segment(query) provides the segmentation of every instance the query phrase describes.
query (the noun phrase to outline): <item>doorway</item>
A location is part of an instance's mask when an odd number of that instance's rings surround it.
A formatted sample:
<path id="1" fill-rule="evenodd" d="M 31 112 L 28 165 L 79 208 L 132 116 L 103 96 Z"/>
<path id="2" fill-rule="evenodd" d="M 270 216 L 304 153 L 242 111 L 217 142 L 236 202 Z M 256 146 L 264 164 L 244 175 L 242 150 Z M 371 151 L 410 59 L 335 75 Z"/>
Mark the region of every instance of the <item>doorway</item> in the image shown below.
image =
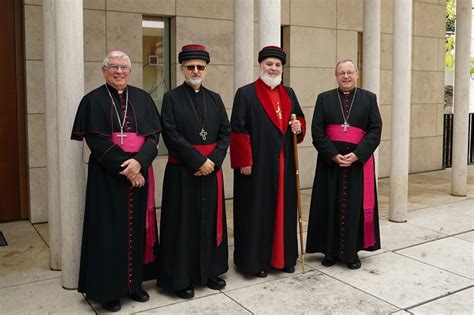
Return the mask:
<path id="1" fill-rule="evenodd" d="M 26 155 L 26 143 L 24 69 L 23 8 L 22 1 L 8 0 L 0 12 L 0 48 L 0 58 L 3 69 L 0 79 L 2 94 L 0 109 L 0 215 L 0 222 L 28 219 L 28 189 Z"/>

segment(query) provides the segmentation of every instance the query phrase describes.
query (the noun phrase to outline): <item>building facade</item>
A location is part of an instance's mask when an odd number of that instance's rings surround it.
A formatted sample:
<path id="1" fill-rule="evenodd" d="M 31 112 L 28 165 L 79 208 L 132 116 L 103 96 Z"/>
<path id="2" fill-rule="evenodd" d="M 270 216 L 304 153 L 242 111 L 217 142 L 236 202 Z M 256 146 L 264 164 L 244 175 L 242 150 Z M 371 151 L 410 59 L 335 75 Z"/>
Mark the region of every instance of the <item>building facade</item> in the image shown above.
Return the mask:
<path id="1" fill-rule="evenodd" d="M 205 86 L 220 93 L 230 116 L 234 92 L 233 83 L 233 0 L 83 0 L 84 52 L 84 89 L 86 93 L 104 82 L 101 71 L 102 60 L 109 50 L 118 49 L 126 51 L 132 59 L 131 84 L 149 90 L 160 109 L 162 93 L 182 83 L 177 54 L 185 43 L 203 43 L 211 55 Z M 317 93 L 337 87 L 333 69 L 338 60 L 349 58 L 357 61 L 362 74 L 363 20 L 363 0 L 281 0 L 281 43 L 288 56 L 284 72 L 284 82 L 294 88 L 310 126 Z M 445 0 L 414 0 L 413 5 L 410 137 L 410 173 L 441 169 L 443 149 L 445 16 Z M 43 17 L 42 0 L 25 0 L 22 8 L 24 17 L 25 113 L 27 176 L 29 218 L 33 223 L 48 221 L 45 98 L 44 94 Z M 393 0 L 381 0 L 381 21 L 380 92 L 378 99 L 384 124 L 379 154 L 379 177 L 388 177 L 390 170 L 390 145 L 391 133 Z M 312 145 L 310 132 L 299 148 L 301 188 L 311 188 L 313 180 L 317 153 Z M 161 154 L 154 163 L 157 185 L 156 204 L 161 205 L 161 183 L 167 156 Z M 254 57 L 255 79 L 258 71 L 257 53 L 260 48 L 258 41 L 258 1 L 254 1 L 254 35 Z M 226 198 L 232 197 L 232 173 L 227 158 L 224 169 Z M 83 160 L 88 160 L 86 147 Z M 167 149 L 160 147 L 161 153 L 165 154 Z"/>

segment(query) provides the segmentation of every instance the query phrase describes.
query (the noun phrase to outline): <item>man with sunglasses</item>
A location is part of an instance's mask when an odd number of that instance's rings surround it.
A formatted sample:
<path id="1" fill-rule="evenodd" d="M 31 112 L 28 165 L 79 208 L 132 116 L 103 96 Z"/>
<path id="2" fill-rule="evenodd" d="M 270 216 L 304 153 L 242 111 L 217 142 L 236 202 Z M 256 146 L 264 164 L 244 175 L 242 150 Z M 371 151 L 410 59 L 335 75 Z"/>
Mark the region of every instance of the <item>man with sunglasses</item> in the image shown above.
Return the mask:
<path id="1" fill-rule="evenodd" d="M 219 276 L 228 270 L 228 254 L 227 233 L 222 172 L 222 164 L 226 154 L 230 139 L 230 126 L 224 105 L 219 95 L 203 86 L 210 57 L 204 46 L 195 44 L 183 46 L 178 58 L 185 83 L 164 94 L 162 110 L 163 137 L 168 150 L 168 158 L 164 178 L 160 228 L 159 271 L 157 286 L 175 292 L 179 297 L 187 299 L 194 297 L 194 285 L 205 285 L 214 290 L 222 289 L 227 284 Z"/>
<path id="2" fill-rule="evenodd" d="M 121 309 L 121 298 L 128 295 L 134 301 L 145 302 L 150 298 L 148 294 L 142 287 L 142 281 L 156 278 L 157 271 L 156 256 L 158 246 L 154 200 L 154 184 L 152 162 L 157 154 L 157 145 L 161 128 L 160 118 L 154 102 L 148 93 L 138 88 L 128 85 L 131 69 L 130 57 L 122 51 L 111 51 L 104 59 L 102 68 L 105 84 L 84 96 L 79 106 L 74 124 L 71 138 L 80 141 L 85 139 L 91 151 L 88 166 L 88 174 L 78 290 L 89 298 L 101 303 L 107 311 L 117 311 Z"/>
<path id="3" fill-rule="evenodd" d="M 302 142 L 305 134 L 305 118 L 293 89 L 281 84 L 283 67 L 286 61 L 286 54 L 281 47 L 273 46 L 266 46 L 259 52 L 258 59 L 260 66 L 260 77 L 255 81 L 238 89 L 234 99 L 231 121 L 232 132 L 230 149 L 231 166 L 234 170 L 234 262 L 241 272 L 265 278 L 271 268 L 293 274 L 298 255 L 297 238 L 297 197 L 295 173 L 293 134 L 297 134 L 298 142 Z M 297 115 L 295 120 L 290 119 L 292 113 Z"/>
<path id="4" fill-rule="evenodd" d="M 325 255 L 321 265 L 329 267 L 340 261 L 344 262 L 349 269 L 358 269 L 362 266 L 357 252 L 361 250 L 374 251 L 380 248 L 377 196 L 375 182 L 373 153 L 380 143 L 382 123 L 375 94 L 357 87 L 358 71 L 354 61 L 347 59 L 337 63 L 335 72 L 338 88 L 321 93 L 317 98 L 312 123 L 312 131 L 313 143 L 318 152 L 317 166 L 312 193 L 306 248 L 307 253 L 319 252 Z"/>

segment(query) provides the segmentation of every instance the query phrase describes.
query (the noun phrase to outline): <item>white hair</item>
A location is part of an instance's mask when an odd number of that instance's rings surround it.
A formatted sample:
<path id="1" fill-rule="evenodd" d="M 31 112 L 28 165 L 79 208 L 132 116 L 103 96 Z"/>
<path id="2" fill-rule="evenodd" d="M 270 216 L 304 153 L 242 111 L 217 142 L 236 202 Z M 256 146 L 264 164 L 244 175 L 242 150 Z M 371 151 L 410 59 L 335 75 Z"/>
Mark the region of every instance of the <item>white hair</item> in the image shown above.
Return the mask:
<path id="1" fill-rule="evenodd" d="M 339 61 L 338 61 L 335 68 L 336 70 L 334 71 L 337 71 L 338 66 L 343 63 L 350 62 L 354 65 L 355 70 L 357 73 L 358 69 L 357 64 L 351 59 L 344 59 Z"/>
<path id="2" fill-rule="evenodd" d="M 118 50 L 113 50 L 112 52 L 111 50 L 103 60 L 103 66 L 106 67 L 110 64 L 109 63 L 110 59 L 120 57 L 126 57 L 128 61 L 128 64 L 131 68 L 131 63 L 130 58 L 125 52 Z"/>

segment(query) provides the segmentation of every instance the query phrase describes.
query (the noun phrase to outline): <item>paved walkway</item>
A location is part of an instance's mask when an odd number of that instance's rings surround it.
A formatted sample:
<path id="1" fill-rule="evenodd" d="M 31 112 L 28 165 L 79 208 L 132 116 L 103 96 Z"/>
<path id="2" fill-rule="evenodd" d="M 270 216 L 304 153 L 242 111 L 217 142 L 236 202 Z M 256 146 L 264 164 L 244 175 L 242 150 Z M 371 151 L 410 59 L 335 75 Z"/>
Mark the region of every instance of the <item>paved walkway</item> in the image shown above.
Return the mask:
<path id="1" fill-rule="evenodd" d="M 474 314 L 474 270 L 473 255 L 474 229 L 474 166 L 469 166 L 469 191 L 467 197 L 454 197 L 450 195 L 450 170 L 410 175 L 408 223 L 393 223 L 388 221 L 388 179 L 379 180 L 380 218 L 382 249 L 372 253 L 361 253 L 362 269 L 350 270 L 341 264 L 328 268 L 321 266 L 322 255 L 305 255 L 305 274 L 298 263 L 296 273 L 290 274 L 271 272 L 267 278 L 246 277 L 236 272 L 232 262 L 232 254 L 229 260 L 230 270 L 224 277 L 228 285 L 223 291 L 214 291 L 204 287 L 196 288 L 196 296 L 191 300 L 183 300 L 156 288 L 152 280 L 144 284 L 151 296 L 150 302 L 140 303 L 122 299 L 122 313 L 203 314 L 243 314 L 254 313 L 293 314 L 297 313 L 316 314 L 411 314 Z M 62 289 L 60 282 L 61 273 L 48 269 L 48 241 L 47 224 L 32 225 L 26 221 L 0 224 L 9 245 L 0 248 L 0 314 L 93 313 L 105 312 L 99 305 L 88 302 L 79 292 Z M 302 190 L 302 197 L 305 219 L 307 219 L 311 190 Z M 232 227 L 232 200 L 227 200 L 228 226 Z M 233 230 L 229 229 L 229 253 L 233 254 Z"/>

